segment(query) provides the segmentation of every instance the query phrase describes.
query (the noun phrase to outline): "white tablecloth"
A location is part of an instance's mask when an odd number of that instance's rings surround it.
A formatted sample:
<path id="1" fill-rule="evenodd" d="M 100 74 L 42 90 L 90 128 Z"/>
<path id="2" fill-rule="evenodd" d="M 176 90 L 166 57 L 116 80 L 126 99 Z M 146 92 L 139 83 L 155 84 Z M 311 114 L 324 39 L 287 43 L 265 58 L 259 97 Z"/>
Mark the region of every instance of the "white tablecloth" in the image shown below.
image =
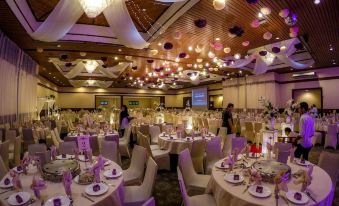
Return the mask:
<path id="1" fill-rule="evenodd" d="M 71 187 L 72 191 L 73 205 L 76 206 L 86 206 L 88 205 L 103 206 L 107 205 L 122 206 L 124 201 L 124 196 L 123 175 L 116 179 L 106 180 L 103 176 L 103 172 L 101 172 L 102 180 L 110 184 L 112 184 L 115 186 L 109 186 L 109 190 L 104 194 L 98 197 L 90 196 L 95 202 L 94 204 L 80 195 L 85 192 L 86 185 L 80 185 L 73 182 Z M 47 181 L 47 190 L 42 190 L 42 194 L 47 194 L 47 198 L 46 200 L 56 195 L 65 195 L 64 187 L 63 187 L 62 183 L 55 183 Z M 34 174 L 38 174 L 40 177 L 40 173 L 36 173 L 36 167 L 29 167 L 33 169 L 28 171 L 28 175 L 21 174 L 21 178 L 23 189 L 23 191 L 28 192 L 35 198 L 33 192 L 30 188 Z M 11 191 L 0 195 L 0 204 L 5 206 L 9 205 L 5 199 L 9 196 L 15 192 Z M 113 162 L 110 165 L 105 167 L 105 171 L 106 170 L 114 168 L 122 170 L 120 166 Z M 34 206 L 40 206 L 42 201 L 37 201 L 30 205 Z M 85 167 L 84 163 L 80 162 L 81 169 Z M 0 193 L 5 190 L 4 189 L 0 189 Z"/>
<path id="2" fill-rule="evenodd" d="M 216 200 L 218 206 L 275 206 L 274 189 L 274 185 L 267 183 L 263 183 L 264 186 L 268 186 L 272 190 L 272 195 L 267 198 L 257 198 L 249 194 L 248 191 L 244 194 L 243 192 L 247 185 L 235 186 L 230 183 L 226 182 L 224 179 L 225 172 L 218 169 L 214 167 L 212 171 L 211 179 L 208 185 L 206 192 L 209 193 L 213 193 Z M 317 200 L 317 204 L 310 200 L 305 206 L 331 206 L 332 204 L 330 201 L 330 195 L 332 188 L 332 182 L 328 174 L 318 166 L 314 166 L 313 175 L 313 179 L 312 183 L 309 187 L 309 190 L 313 197 Z M 300 169 L 306 170 L 307 168 L 297 165 L 293 163 L 288 163 L 292 170 L 292 173 L 294 173 Z M 292 178 L 292 180 L 288 184 L 288 188 L 292 190 L 300 190 L 301 185 L 296 185 L 292 182 L 296 179 Z M 288 206 L 281 197 L 279 200 L 279 206 Z M 289 205 L 295 205 L 290 202 Z M 249 161 L 254 162 L 254 159 Z"/>
<path id="3" fill-rule="evenodd" d="M 161 149 L 167 150 L 170 146 L 172 144 L 171 150 L 170 153 L 173 154 L 178 154 L 182 151 L 187 148 L 191 149 L 191 148 L 193 141 L 187 141 L 187 139 L 179 139 L 176 134 L 172 134 L 173 140 L 171 140 L 168 136 L 164 136 L 164 133 L 163 133 L 159 135 L 158 144 L 159 145 Z M 208 141 L 212 138 L 216 136 L 215 135 L 211 133 L 209 133 L 210 136 L 205 138 L 206 141 Z M 194 138 L 194 141 L 199 140 L 200 140 L 203 138 L 200 136 Z"/>

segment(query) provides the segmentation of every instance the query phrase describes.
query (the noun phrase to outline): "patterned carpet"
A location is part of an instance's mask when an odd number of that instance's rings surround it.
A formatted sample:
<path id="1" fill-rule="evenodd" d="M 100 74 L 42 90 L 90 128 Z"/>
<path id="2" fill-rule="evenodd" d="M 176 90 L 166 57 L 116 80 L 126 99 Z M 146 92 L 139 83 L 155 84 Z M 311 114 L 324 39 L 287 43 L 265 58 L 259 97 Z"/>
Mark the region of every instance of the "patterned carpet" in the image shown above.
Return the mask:
<path id="1" fill-rule="evenodd" d="M 159 206 L 180 206 L 182 201 L 181 193 L 180 190 L 177 177 L 176 172 L 159 171 L 157 177 L 154 190 L 154 196 L 156 201 L 156 205 Z M 317 164 L 320 154 L 323 149 L 319 145 L 311 150 L 310 157 L 309 157 L 311 162 L 315 164 Z M 339 189 L 335 192 L 335 197 L 334 201 L 333 206 L 339 206 Z M 129 159 L 123 159 L 123 167 L 124 169 L 128 168 L 128 167 L 130 163 Z M 334 151 L 332 150 L 328 150 L 334 152 L 339 153 L 339 150 Z M 339 182 L 336 187 L 339 188 Z"/>

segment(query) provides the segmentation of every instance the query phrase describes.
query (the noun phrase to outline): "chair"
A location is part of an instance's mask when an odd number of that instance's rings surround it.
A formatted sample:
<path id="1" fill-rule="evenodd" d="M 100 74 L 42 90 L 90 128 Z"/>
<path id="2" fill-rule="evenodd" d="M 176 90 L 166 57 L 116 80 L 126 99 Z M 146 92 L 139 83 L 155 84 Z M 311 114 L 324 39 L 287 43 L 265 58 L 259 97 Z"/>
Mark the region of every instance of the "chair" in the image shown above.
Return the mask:
<path id="1" fill-rule="evenodd" d="M 8 172 L 8 168 L 5 164 L 1 156 L 0 157 L 0 179 L 4 179 L 2 178 L 5 177 Z"/>
<path id="2" fill-rule="evenodd" d="M 246 147 L 247 143 L 246 138 L 242 137 L 235 137 L 237 138 L 232 138 L 232 152 L 236 149 L 238 149 L 238 151 L 241 151 Z"/>
<path id="3" fill-rule="evenodd" d="M 146 201 L 142 206 L 155 206 L 155 202 L 154 197 L 152 197 Z"/>
<path id="4" fill-rule="evenodd" d="M 278 152 L 281 152 L 290 151 L 291 147 L 292 149 L 292 145 L 293 144 L 289 143 L 276 142 L 273 147 L 273 152 L 274 154 L 278 154 Z"/>
<path id="5" fill-rule="evenodd" d="M 98 156 L 100 153 L 98 138 L 97 136 L 89 136 L 89 140 L 90 146 L 92 150 L 93 155 Z"/>
<path id="6" fill-rule="evenodd" d="M 318 164 L 318 166 L 327 172 L 331 179 L 333 184 L 331 193 L 329 197 L 329 201 L 327 202 L 331 203 L 333 202 L 334 194 L 338 179 L 339 175 L 339 154 L 324 151 L 322 152 L 321 152 Z"/>
<path id="7" fill-rule="evenodd" d="M 205 169 L 205 174 L 211 174 L 212 168 L 213 168 L 215 163 L 223 157 L 223 154 L 221 148 L 221 138 L 219 137 L 215 137 L 215 138 L 211 140 L 207 143 L 206 150 Z"/>
<path id="8" fill-rule="evenodd" d="M 321 146 L 322 142 L 322 133 L 320 132 L 315 132 L 312 138 L 312 143 L 315 147 L 316 144 L 320 144 Z"/>
<path id="9" fill-rule="evenodd" d="M 245 136 L 247 139 L 248 140 L 252 142 L 253 144 L 255 141 L 255 135 L 253 127 L 253 123 L 251 122 L 245 122 Z"/>
<path id="10" fill-rule="evenodd" d="M 120 164 L 121 161 L 119 159 L 118 146 L 116 142 L 114 141 L 109 141 L 103 140 L 101 143 L 101 152 L 102 156 L 106 158 L 119 164 Z"/>
<path id="11" fill-rule="evenodd" d="M 209 126 L 209 132 L 214 133 L 212 134 L 217 135 L 217 130 L 219 129 L 215 126 Z"/>
<path id="12" fill-rule="evenodd" d="M 223 147 L 226 141 L 227 133 L 227 128 L 225 127 L 220 127 L 218 134 L 219 138 L 220 136 L 222 141 L 221 143 Z"/>
<path id="13" fill-rule="evenodd" d="M 59 148 L 59 145 L 60 143 L 57 138 L 54 131 L 51 131 L 51 138 L 54 146 L 56 146 L 56 148 Z"/>
<path id="14" fill-rule="evenodd" d="M 331 147 L 334 149 L 336 149 L 338 141 L 337 138 L 337 125 L 335 124 L 330 124 L 332 125 L 328 125 L 326 137 L 325 135 L 325 143 L 324 148 Z"/>
<path id="15" fill-rule="evenodd" d="M 50 162 L 51 160 L 51 155 L 50 151 L 46 151 L 42 152 L 35 152 L 34 156 L 39 158 L 41 165 L 42 166 L 46 165 L 45 164 Z"/>
<path id="16" fill-rule="evenodd" d="M 177 167 L 177 171 L 179 184 L 180 189 L 183 199 L 184 206 L 212 206 L 217 205 L 213 196 L 209 194 L 204 194 L 192 196 L 188 196 L 186 189 L 185 183 L 181 172 L 179 167 Z"/>
<path id="17" fill-rule="evenodd" d="M 143 182 L 140 186 L 126 186 L 125 189 L 125 195 L 124 206 L 133 206 L 140 205 L 147 201 L 152 195 L 153 188 L 154 186 L 158 168 L 157 164 L 156 164 L 152 158 L 149 158 L 147 164 L 145 175 Z"/>
<path id="18" fill-rule="evenodd" d="M 17 166 L 20 164 L 21 145 L 22 141 L 20 136 L 19 136 L 15 138 L 14 149 L 13 153 L 10 153 L 9 156 L 10 164 L 12 167 Z"/>
<path id="19" fill-rule="evenodd" d="M 142 182 L 143 177 L 147 158 L 147 152 L 145 148 L 137 145 L 135 145 L 133 149 L 131 160 L 131 162 L 129 168 L 123 172 L 124 185 L 128 186 L 129 185 L 140 185 Z"/>
<path id="20" fill-rule="evenodd" d="M 142 133 L 139 131 L 137 133 L 137 142 L 140 146 L 140 139 L 143 137 L 145 137 L 147 141 L 149 141 L 147 136 Z M 150 145 L 151 150 L 161 150 L 160 146 L 157 144 L 153 145 Z"/>
<path id="21" fill-rule="evenodd" d="M 147 124 L 141 124 L 140 127 L 139 131 L 143 134 L 147 136 L 149 136 L 149 125 Z"/>
<path id="22" fill-rule="evenodd" d="M 32 145 L 28 145 L 28 153 L 30 156 L 34 156 L 36 152 L 43 152 L 47 151 L 47 148 L 45 144 L 30 144 Z"/>
<path id="23" fill-rule="evenodd" d="M 17 135 L 17 131 L 15 130 L 7 130 L 6 133 L 6 138 L 4 138 L 10 142 L 9 148 L 9 152 L 13 152 L 14 151 L 15 139 Z"/>
<path id="24" fill-rule="evenodd" d="M 205 150 L 205 146 L 206 142 L 203 140 L 197 140 L 192 142 L 192 148 L 190 152 L 191 156 L 191 157 L 195 171 L 199 173 L 204 173 L 204 167 L 203 163 Z"/>
<path id="25" fill-rule="evenodd" d="M 151 139 L 151 144 L 158 144 L 158 139 L 161 132 L 160 133 L 160 129 L 159 126 L 150 126 L 149 129 L 149 131 Z"/>
<path id="26" fill-rule="evenodd" d="M 188 192 L 188 193 L 192 195 L 195 194 L 203 194 L 205 190 L 210 179 L 210 175 L 205 175 L 197 174 L 195 170 L 194 169 L 193 163 L 188 149 L 184 149 L 179 155 L 179 157 L 178 164 L 181 172 L 182 172 L 184 179 L 185 185 L 187 186 Z"/>
<path id="27" fill-rule="evenodd" d="M 283 150 L 279 150 L 278 148 L 277 157 L 277 161 L 282 163 L 287 164 L 288 159 L 290 155 L 290 151 Z"/>
<path id="28" fill-rule="evenodd" d="M 119 144 L 119 151 L 122 156 L 128 156 L 126 157 L 130 158 L 129 148 L 130 136 L 131 132 L 131 128 L 130 126 L 126 128 L 125 129 L 125 130 L 123 138 L 120 139 Z"/>
<path id="29" fill-rule="evenodd" d="M 232 140 L 237 137 L 236 136 L 235 134 L 228 134 L 230 135 L 226 135 L 224 142 L 222 151 L 224 155 L 225 156 L 229 156 L 227 155 L 231 154 L 232 150 L 232 142 L 233 142 Z"/>
<path id="30" fill-rule="evenodd" d="M 58 147 L 59 153 L 60 154 L 66 154 L 75 155 L 74 150 L 77 149 L 77 145 L 76 142 L 72 141 L 69 141 L 65 142 L 61 142 L 59 145 L 59 149 Z"/>
<path id="31" fill-rule="evenodd" d="M 7 139 L 7 141 L 0 143 L 0 155 L 2 159 L 3 162 L 8 170 L 9 167 L 9 147 L 10 143 Z"/>
<path id="32" fill-rule="evenodd" d="M 148 156 L 152 157 L 157 164 L 159 169 L 160 170 L 164 169 L 169 171 L 170 169 L 170 159 L 169 152 L 171 149 L 171 144 L 168 150 L 151 150 L 151 148 L 148 139 L 145 135 L 142 135 L 140 141 L 140 146 L 146 148 Z"/>
<path id="33" fill-rule="evenodd" d="M 109 135 L 106 135 L 104 139 L 106 141 L 112 141 L 116 142 L 117 146 L 119 146 L 119 135 L 115 134 L 111 135 L 113 134 Z"/>
<path id="34" fill-rule="evenodd" d="M 30 128 L 23 128 L 22 130 L 23 134 L 23 138 L 24 146 L 23 150 L 26 151 L 27 151 L 28 145 L 33 144 L 35 144 L 35 141 L 33 135 L 33 130 Z"/>

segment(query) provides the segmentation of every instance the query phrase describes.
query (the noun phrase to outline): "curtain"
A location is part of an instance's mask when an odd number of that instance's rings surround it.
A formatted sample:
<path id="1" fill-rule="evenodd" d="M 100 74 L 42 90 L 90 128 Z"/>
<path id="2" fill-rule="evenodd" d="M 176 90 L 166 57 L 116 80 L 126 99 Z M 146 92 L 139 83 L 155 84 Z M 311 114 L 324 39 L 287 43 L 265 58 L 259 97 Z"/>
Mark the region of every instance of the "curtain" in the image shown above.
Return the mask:
<path id="1" fill-rule="evenodd" d="M 0 30 L 0 124 L 8 123 L 21 122 L 31 120 L 36 110 L 36 104 L 37 96 L 36 92 L 37 80 L 36 74 L 37 68 L 37 63 L 26 54 Z"/>

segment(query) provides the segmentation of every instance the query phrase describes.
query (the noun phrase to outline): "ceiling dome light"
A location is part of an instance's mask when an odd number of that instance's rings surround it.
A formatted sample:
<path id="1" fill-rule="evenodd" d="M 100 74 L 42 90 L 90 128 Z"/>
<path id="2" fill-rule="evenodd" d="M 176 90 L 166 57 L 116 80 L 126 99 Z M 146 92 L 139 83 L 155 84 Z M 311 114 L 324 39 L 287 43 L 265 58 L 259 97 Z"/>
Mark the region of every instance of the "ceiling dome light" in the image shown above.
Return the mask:
<path id="1" fill-rule="evenodd" d="M 213 0 L 213 6 L 215 10 L 221 10 L 225 8 L 226 4 L 226 0 Z"/>
<path id="2" fill-rule="evenodd" d="M 269 52 L 268 51 L 265 57 L 263 57 L 263 59 L 267 65 L 271 65 L 274 61 L 276 56 L 273 54 Z"/>
<path id="3" fill-rule="evenodd" d="M 238 53 L 234 55 L 234 58 L 238 60 L 239 59 L 241 58 L 241 54 Z"/>
<path id="4" fill-rule="evenodd" d="M 87 80 L 88 85 L 92 86 L 93 84 L 94 86 L 95 81 L 96 80 Z"/>
<path id="5" fill-rule="evenodd" d="M 314 0 L 314 4 L 320 4 L 321 1 L 319 0 Z"/>
<path id="6" fill-rule="evenodd" d="M 88 73 L 93 73 L 99 65 L 97 61 L 95 60 L 87 60 L 84 64 L 85 68 Z"/>
<path id="7" fill-rule="evenodd" d="M 109 6 L 113 1 L 114 0 L 79 0 L 80 3 L 84 11 L 89 18 L 94 18 L 96 17 L 105 10 L 105 8 Z"/>

